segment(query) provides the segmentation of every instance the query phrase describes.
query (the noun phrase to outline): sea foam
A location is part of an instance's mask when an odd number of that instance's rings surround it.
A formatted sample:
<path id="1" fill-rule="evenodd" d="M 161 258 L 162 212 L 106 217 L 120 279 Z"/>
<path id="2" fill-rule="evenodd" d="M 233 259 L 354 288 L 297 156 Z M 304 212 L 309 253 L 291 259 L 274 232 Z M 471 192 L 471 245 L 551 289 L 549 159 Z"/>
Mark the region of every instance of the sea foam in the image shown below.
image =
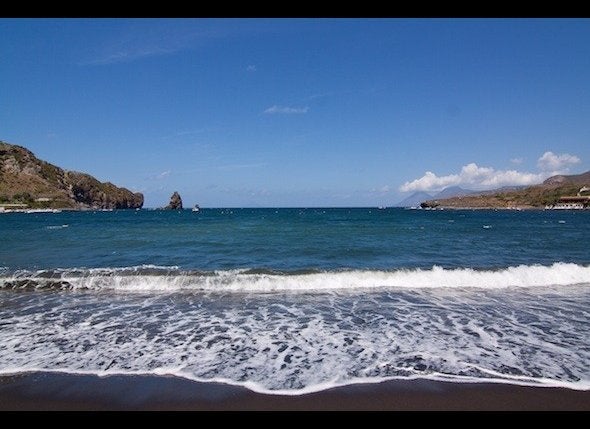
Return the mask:
<path id="1" fill-rule="evenodd" d="M 57 371 L 103 375 L 122 374 L 174 375 L 194 380 L 224 382 L 243 386 L 256 391 L 291 395 L 311 392 L 345 384 L 421 378 L 466 382 L 492 382 L 544 386 L 559 386 L 583 390 L 590 389 L 590 330 L 589 319 L 590 291 L 586 286 L 570 285 L 544 288 L 463 289 L 457 288 L 398 288 L 333 292 L 267 294 L 253 293 L 115 293 L 106 290 L 50 291 L 46 293 L 22 293 L 12 290 L 0 290 L 0 374 L 30 371 Z"/>
<path id="2" fill-rule="evenodd" d="M 0 277 L 0 288 L 44 288 L 110 290 L 131 292 L 220 291 L 250 292 L 313 291 L 396 288 L 493 288 L 559 286 L 590 284 L 590 266 L 571 263 L 558 262 L 551 265 L 522 265 L 492 270 L 465 268 L 443 268 L 436 265 L 429 269 L 401 269 L 388 271 L 370 270 L 345 270 L 285 273 L 263 270 L 223 270 L 204 272 L 182 270 L 177 267 L 164 267 L 149 265 L 120 268 L 71 269 L 30 272 L 18 271 L 9 276 Z"/>

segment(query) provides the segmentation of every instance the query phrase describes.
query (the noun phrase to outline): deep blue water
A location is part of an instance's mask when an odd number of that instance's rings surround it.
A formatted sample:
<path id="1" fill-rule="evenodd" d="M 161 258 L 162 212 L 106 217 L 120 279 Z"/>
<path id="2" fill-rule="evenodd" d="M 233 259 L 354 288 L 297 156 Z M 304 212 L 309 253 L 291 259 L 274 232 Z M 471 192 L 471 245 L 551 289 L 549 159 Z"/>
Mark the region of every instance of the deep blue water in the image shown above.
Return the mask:
<path id="1" fill-rule="evenodd" d="M 0 249 L 0 266 L 16 269 L 45 269 L 75 267 L 122 267 L 149 264 L 203 270 L 246 268 L 262 268 L 279 270 L 324 269 L 374 269 L 450 267 L 496 268 L 524 264 L 549 264 L 556 262 L 590 263 L 590 211 L 430 211 L 395 209 L 378 210 L 374 208 L 334 209 L 235 209 L 204 209 L 200 212 L 151 210 L 100 212 L 65 212 L 53 214 L 5 214 L 0 216 L 0 232 L 3 240 Z"/>
<path id="2" fill-rule="evenodd" d="M 172 374 L 190 379 L 240 384 L 258 391 L 294 394 L 350 383 L 421 377 L 461 382 L 484 381 L 590 389 L 590 211 L 434 211 L 364 208 L 342 209 L 204 209 L 198 213 L 154 210 L 33 214 L 0 214 L 0 375 L 32 371 L 56 371 L 99 374 Z"/>

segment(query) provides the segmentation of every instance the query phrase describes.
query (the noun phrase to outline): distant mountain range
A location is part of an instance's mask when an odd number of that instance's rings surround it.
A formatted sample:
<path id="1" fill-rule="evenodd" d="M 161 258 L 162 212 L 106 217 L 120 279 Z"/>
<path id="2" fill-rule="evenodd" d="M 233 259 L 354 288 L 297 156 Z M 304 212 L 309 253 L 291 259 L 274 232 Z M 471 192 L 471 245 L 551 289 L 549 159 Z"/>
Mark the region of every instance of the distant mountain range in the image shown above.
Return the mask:
<path id="1" fill-rule="evenodd" d="M 92 176 L 87 174 L 73 171 L 68 171 L 47 162 L 39 159 L 30 151 L 23 147 L 0 141 L 0 205 L 13 204 L 22 204 L 29 208 L 61 208 L 82 209 L 86 208 L 105 209 L 140 208 L 143 204 L 144 198 L 142 193 L 134 193 L 125 188 L 118 187 L 109 182 L 101 182 Z"/>
<path id="2" fill-rule="evenodd" d="M 466 195 L 443 198 L 432 198 L 421 203 L 425 207 L 474 208 L 508 208 L 512 207 L 525 208 L 539 208 L 555 204 L 562 196 L 575 196 L 582 186 L 590 186 L 590 171 L 581 174 L 573 175 L 558 175 L 548 178 L 541 184 L 530 186 L 512 186 L 484 192 L 476 192 Z"/>
<path id="3" fill-rule="evenodd" d="M 412 194 L 406 198 L 400 201 L 396 204 L 394 204 L 394 207 L 415 207 L 420 205 L 424 201 L 432 199 L 433 197 L 432 195 L 421 191 L 419 191 Z"/>
<path id="4" fill-rule="evenodd" d="M 477 193 L 477 191 L 469 190 L 456 186 L 453 186 L 445 188 L 433 196 L 433 198 L 438 199 L 445 198 L 449 198 L 457 196 L 469 195 L 470 194 Z"/>
<path id="5" fill-rule="evenodd" d="M 477 191 L 469 190 L 456 186 L 448 187 L 433 195 L 420 191 L 414 193 L 408 197 L 393 206 L 400 207 L 412 207 L 419 206 L 422 202 L 433 199 L 449 198 L 457 196 L 469 195 L 470 194 L 477 193 Z"/>

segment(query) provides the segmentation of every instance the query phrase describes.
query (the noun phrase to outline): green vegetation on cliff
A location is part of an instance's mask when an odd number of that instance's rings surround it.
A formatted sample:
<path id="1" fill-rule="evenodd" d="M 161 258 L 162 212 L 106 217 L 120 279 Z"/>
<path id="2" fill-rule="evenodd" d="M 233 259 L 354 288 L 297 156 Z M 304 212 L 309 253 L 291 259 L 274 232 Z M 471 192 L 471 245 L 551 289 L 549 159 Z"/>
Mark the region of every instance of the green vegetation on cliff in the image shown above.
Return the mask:
<path id="1" fill-rule="evenodd" d="M 541 184 L 532 186 L 522 189 L 506 191 L 489 191 L 474 195 L 462 196 L 444 199 L 430 200 L 423 202 L 422 207 L 478 208 L 509 208 L 513 207 L 524 208 L 542 208 L 548 205 L 555 205 L 560 198 L 566 196 L 575 196 L 581 187 L 590 185 L 590 171 L 582 174 L 569 176 L 561 175 L 550 177 Z"/>
<path id="2" fill-rule="evenodd" d="M 24 147 L 10 144 L 0 141 L 0 204 L 25 204 L 32 208 L 85 208 L 108 209 L 141 208 L 143 204 L 143 195 L 139 193 L 134 193 L 125 188 L 118 187 L 109 182 L 104 183 L 87 174 L 66 170 L 39 159 L 30 151 Z"/>

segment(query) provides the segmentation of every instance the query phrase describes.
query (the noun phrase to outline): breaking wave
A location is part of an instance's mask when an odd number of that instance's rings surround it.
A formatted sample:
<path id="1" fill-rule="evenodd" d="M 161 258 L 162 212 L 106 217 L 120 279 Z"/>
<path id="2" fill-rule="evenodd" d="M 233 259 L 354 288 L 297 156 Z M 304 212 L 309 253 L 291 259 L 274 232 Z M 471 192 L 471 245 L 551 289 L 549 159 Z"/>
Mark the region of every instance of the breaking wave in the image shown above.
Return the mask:
<path id="1" fill-rule="evenodd" d="M 522 265 L 492 270 L 468 268 L 443 268 L 435 265 L 430 269 L 402 269 L 386 271 L 376 270 L 344 270 L 328 271 L 304 270 L 285 272 L 261 269 L 245 269 L 206 271 L 182 270 L 175 266 L 167 267 L 148 265 L 121 268 L 63 269 L 33 271 L 17 271 L 9 275 L 0 272 L 0 289 L 70 289 L 111 290 L 129 292 L 175 292 L 179 291 L 264 292 L 303 291 L 307 292 L 337 290 L 404 288 L 495 288 L 555 286 L 590 284 L 590 266 L 558 262 L 551 265 Z"/>

